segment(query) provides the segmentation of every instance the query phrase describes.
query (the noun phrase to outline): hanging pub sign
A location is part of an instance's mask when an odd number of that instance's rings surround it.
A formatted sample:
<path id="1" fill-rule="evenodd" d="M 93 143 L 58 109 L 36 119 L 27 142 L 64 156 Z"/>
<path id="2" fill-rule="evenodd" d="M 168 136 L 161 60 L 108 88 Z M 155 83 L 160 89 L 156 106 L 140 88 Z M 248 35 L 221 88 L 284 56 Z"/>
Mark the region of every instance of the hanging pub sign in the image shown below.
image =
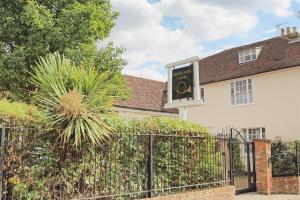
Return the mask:
<path id="1" fill-rule="evenodd" d="M 172 99 L 174 100 L 186 98 L 192 98 L 193 96 L 193 85 L 194 81 L 193 71 L 193 65 L 190 65 L 190 66 L 174 69 L 172 72 Z"/>

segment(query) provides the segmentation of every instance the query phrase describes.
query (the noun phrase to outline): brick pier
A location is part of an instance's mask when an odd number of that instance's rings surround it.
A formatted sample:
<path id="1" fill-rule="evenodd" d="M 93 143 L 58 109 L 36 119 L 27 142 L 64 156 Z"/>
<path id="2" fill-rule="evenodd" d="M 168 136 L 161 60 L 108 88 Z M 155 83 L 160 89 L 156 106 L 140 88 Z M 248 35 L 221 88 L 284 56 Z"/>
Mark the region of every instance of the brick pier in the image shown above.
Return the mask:
<path id="1" fill-rule="evenodd" d="M 267 140 L 256 140 L 254 141 L 255 149 L 255 154 L 256 174 L 256 180 L 257 192 L 263 194 L 270 195 L 272 190 L 272 178 L 271 149 L 271 141 Z"/>

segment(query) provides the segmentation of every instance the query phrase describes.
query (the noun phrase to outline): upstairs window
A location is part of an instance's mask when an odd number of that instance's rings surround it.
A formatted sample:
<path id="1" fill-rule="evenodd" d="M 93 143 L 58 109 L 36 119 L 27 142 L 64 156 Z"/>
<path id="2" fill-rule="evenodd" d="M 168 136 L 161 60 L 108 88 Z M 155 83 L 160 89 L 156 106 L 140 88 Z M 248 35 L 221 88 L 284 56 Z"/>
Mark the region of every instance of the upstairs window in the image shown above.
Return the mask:
<path id="1" fill-rule="evenodd" d="M 239 51 L 239 62 L 240 64 L 253 61 L 256 60 L 260 52 L 261 48 L 262 47 L 259 47 L 251 49 L 241 51 L 240 53 Z"/>
<path id="2" fill-rule="evenodd" d="M 231 105 L 240 105 L 253 103 L 253 99 L 252 88 L 253 90 L 252 84 L 252 80 L 250 79 L 245 79 L 247 80 L 242 80 L 236 81 L 231 83 Z"/>

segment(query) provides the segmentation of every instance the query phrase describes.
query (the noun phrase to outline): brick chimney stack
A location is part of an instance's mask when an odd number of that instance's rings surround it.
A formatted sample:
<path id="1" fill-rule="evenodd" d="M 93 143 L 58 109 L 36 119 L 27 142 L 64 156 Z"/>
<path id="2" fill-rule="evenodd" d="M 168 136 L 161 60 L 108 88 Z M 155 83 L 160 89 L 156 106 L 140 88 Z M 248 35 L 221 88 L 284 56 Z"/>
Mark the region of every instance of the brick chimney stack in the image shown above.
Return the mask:
<path id="1" fill-rule="evenodd" d="M 293 29 L 293 33 L 297 32 L 297 27 L 293 27 L 292 31 Z"/>
<path id="2" fill-rule="evenodd" d="M 297 27 L 287 27 L 285 31 L 285 29 L 281 29 L 281 36 L 284 37 L 285 37 L 291 40 L 296 39 L 298 39 L 300 36 L 299 32 L 297 31 Z"/>
<path id="3" fill-rule="evenodd" d="M 285 35 L 285 29 L 283 27 L 281 30 L 281 36 L 284 37 Z"/>
<path id="4" fill-rule="evenodd" d="M 286 30 L 286 35 L 288 35 L 292 32 L 291 31 L 290 27 L 287 27 Z"/>

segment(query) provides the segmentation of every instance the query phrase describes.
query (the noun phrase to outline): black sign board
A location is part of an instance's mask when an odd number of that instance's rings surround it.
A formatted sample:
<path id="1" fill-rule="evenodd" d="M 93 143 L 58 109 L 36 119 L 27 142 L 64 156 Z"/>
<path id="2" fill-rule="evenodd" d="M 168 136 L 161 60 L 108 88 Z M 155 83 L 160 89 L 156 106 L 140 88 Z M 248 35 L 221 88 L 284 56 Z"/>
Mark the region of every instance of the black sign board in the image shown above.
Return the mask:
<path id="1" fill-rule="evenodd" d="M 193 86 L 194 82 L 193 69 L 193 65 L 190 65 L 190 66 L 174 69 L 172 73 L 172 98 L 173 100 L 187 98 L 192 98 L 193 96 Z"/>

